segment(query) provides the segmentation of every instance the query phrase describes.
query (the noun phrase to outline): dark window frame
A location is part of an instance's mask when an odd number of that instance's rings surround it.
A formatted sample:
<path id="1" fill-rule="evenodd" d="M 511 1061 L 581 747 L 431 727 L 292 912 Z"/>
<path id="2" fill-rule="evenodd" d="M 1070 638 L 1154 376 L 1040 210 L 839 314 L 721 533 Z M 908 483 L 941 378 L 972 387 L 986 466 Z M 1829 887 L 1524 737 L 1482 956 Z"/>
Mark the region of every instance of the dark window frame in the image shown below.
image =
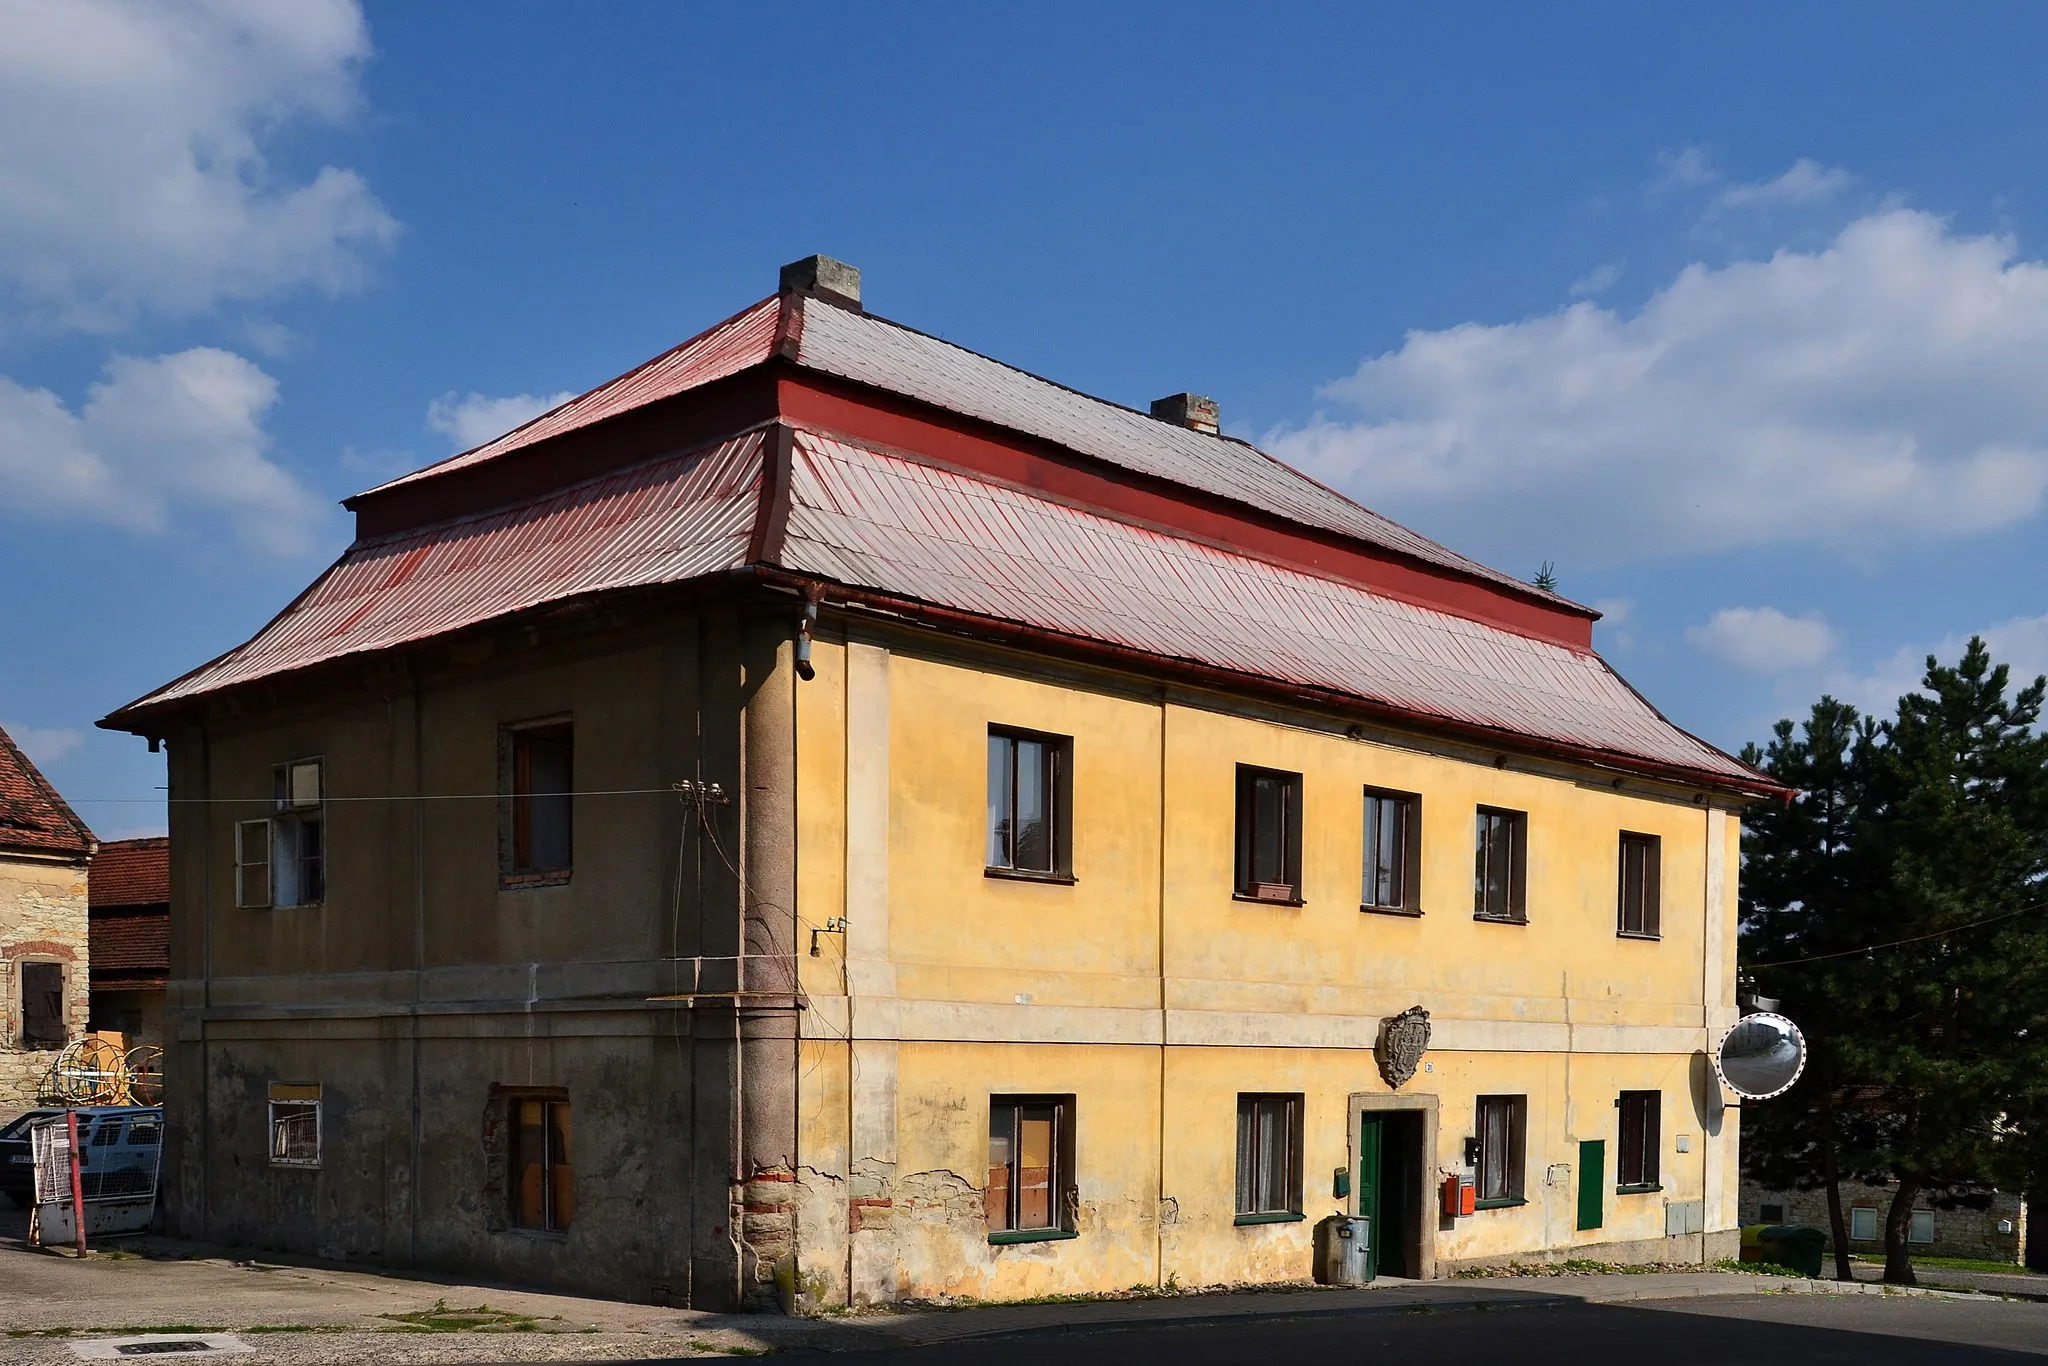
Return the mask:
<path id="1" fill-rule="evenodd" d="M 303 909 L 324 906 L 327 891 L 326 870 L 330 861 L 325 816 L 325 756 L 311 755 L 272 765 L 272 815 L 263 819 L 236 823 L 236 894 L 238 907 L 256 909 Z M 259 867 L 263 868 L 263 900 L 257 901 L 248 892 L 250 872 Z M 251 843 L 260 843 L 265 859 L 251 857 Z M 306 769 L 312 770 L 310 793 L 303 787 L 302 780 Z"/>
<path id="2" fill-rule="evenodd" d="M 992 723 L 988 728 L 984 843 L 984 871 L 990 877 L 1070 883 L 1074 881 L 1072 857 L 1072 736 Z M 1020 746 L 1038 745 L 1043 759 L 1039 777 L 1048 807 L 1045 868 L 1020 862 L 1016 825 L 1019 804 Z M 1005 757 L 1000 780 L 996 766 L 999 745 Z"/>
<path id="3" fill-rule="evenodd" d="M 512 889 L 563 885 L 573 879 L 575 832 L 575 729 L 573 717 L 566 713 L 507 724 L 500 728 L 500 887 Z M 534 747 L 538 744 L 557 745 L 566 750 L 566 772 L 560 789 L 535 790 L 533 774 Z M 535 821 L 559 809 L 559 858 L 545 858 L 535 847 Z"/>
<path id="4" fill-rule="evenodd" d="M 1422 915 L 1420 892 L 1421 848 L 1421 795 L 1366 786 L 1363 791 L 1362 815 L 1361 910 L 1374 913 L 1413 916 Z M 1397 847 L 1395 873 L 1397 890 L 1392 900 L 1382 897 L 1379 874 L 1389 833 L 1385 828 L 1385 813 L 1390 809 L 1399 811 L 1398 828 L 1391 840 Z"/>
<path id="5" fill-rule="evenodd" d="M 323 1087 L 317 1083 L 271 1083 L 267 1100 L 266 1117 L 268 1163 L 271 1167 L 316 1170 L 322 1165 L 324 1141 Z"/>
<path id="6" fill-rule="evenodd" d="M 1661 837 L 1652 834 L 1624 831 L 1619 836 L 1617 933 L 1620 937 L 1654 939 L 1661 938 Z"/>
<path id="7" fill-rule="evenodd" d="M 1635 1193 L 1661 1190 L 1661 1091 L 1622 1091 L 1616 1101 L 1618 1132 L 1617 1139 L 1616 1188 L 1618 1193 Z"/>
<path id="8" fill-rule="evenodd" d="M 1235 1223 L 1242 1224 L 1294 1221 L 1304 1218 L 1302 1165 L 1304 1093 L 1238 1093 L 1236 1115 Z M 1272 1109 L 1280 1112 L 1280 1131 L 1285 1148 L 1276 1171 L 1282 1187 L 1275 1200 L 1271 1189 L 1259 1190 L 1267 1129 L 1260 1121 Z"/>
<path id="9" fill-rule="evenodd" d="M 15 988 L 20 1007 L 20 1046 L 25 1052 L 61 1051 L 69 1041 L 67 1010 L 71 975 L 63 962 L 35 959 L 15 960 Z M 55 1012 L 47 1016 L 41 1008 L 31 1011 L 31 970 L 37 979 L 46 980 L 46 973 L 55 976 Z M 37 986 L 36 996 L 48 998 L 49 986 Z M 36 1021 L 47 1020 L 48 1028 L 38 1029 Z"/>
<path id="10" fill-rule="evenodd" d="M 1527 1095 L 1482 1095 L 1475 1099 L 1476 1160 L 1474 1166 L 1478 1208 L 1494 1208 L 1525 1204 L 1526 1134 Z M 1504 1116 L 1499 1122 L 1493 1118 L 1496 1114 Z"/>
<path id="11" fill-rule="evenodd" d="M 1481 805 L 1475 812 L 1475 844 L 1474 919 L 1496 923 L 1527 924 L 1526 881 L 1528 815 L 1523 811 Z M 1492 890 L 1498 884 L 1504 893 L 1499 909 L 1494 908 Z M 1497 868 L 1504 873 L 1504 883 L 1496 884 L 1493 875 Z M 1509 846 L 1504 852 L 1498 848 L 1502 832 Z"/>
<path id="12" fill-rule="evenodd" d="M 988 1183 L 984 1190 L 983 1208 L 990 1244 L 1003 1244 L 1076 1238 L 1075 1217 L 1077 1195 L 1074 1174 L 1075 1130 L 1075 1096 L 1071 1094 L 990 1094 L 987 1136 L 989 1142 Z M 1052 1128 L 1048 1147 L 1049 1167 L 1046 1178 L 1047 1223 L 1022 1228 L 1024 1183 L 1020 1176 L 1023 1122 L 1049 1117 Z M 1006 1141 L 1006 1157 L 998 1163 L 996 1148 L 999 1122 Z M 999 1167 L 1003 1173 L 1001 1182 L 996 1178 Z M 999 1199 L 1002 1210 L 993 1208 Z"/>
<path id="13" fill-rule="evenodd" d="M 1291 905 L 1303 904 L 1301 862 L 1302 838 L 1303 774 L 1239 763 L 1236 769 L 1236 787 L 1234 895 L 1237 899 Z M 1271 832 L 1260 816 L 1261 784 L 1279 784 L 1278 808 L 1271 814 L 1279 829 Z M 1269 853 L 1277 855 L 1277 861 L 1264 857 Z M 1279 878 L 1261 876 L 1278 872 Z"/>
<path id="14" fill-rule="evenodd" d="M 563 1093 L 554 1090 L 543 1092 L 505 1092 L 505 1184 L 507 1228 L 527 1234 L 565 1236 L 574 1222 L 573 1102 Z M 540 1207 L 537 1218 L 530 1217 L 523 1199 L 523 1169 L 528 1166 L 525 1135 L 529 1127 L 523 1123 L 522 1106 L 540 1106 L 538 1167 Z M 556 1178 L 563 1169 L 567 1174 L 569 1211 L 560 1211 L 561 1194 Z M 565 1122 L 558 1128 L 556 1121 L 559 1116 Z"/>

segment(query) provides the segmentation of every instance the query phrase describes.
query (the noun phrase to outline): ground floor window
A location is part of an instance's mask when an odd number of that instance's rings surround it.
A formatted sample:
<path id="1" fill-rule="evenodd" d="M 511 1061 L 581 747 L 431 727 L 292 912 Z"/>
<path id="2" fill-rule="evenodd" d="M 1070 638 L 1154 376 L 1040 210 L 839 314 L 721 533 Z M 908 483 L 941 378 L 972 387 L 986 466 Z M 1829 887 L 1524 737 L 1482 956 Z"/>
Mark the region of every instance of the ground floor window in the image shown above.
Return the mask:
<path id="1" fill-rule="evenodd" d="M 61 964 L 23 961 L 19 966 L 21 995 L 22 1045 L 27 1050 L 61 1050 L 67 1042 L 67 1030 L 64 1018 L 64 971 Z"/>
<path id="2" fill-rule="evenodd" d="M 1299 1094 L 1241 1094 L 1238 1099 L 1237 1122 L 1236 1212 L 1240 1218 L 1301 1213 L 1301 1171 L 1300 1158 L 1303 1097 Z"/>
<path id="3" fill-rule="evenodd" d="M 1073 1187 L 1072 1160 L 1073 1097 L 991 1097 L 989 1123 L 989 1177 L 984 1199 L 990 1235 L 1037 1233 L 1052 1234 L 1072 1231 L 1067 1193 Z"/>
<path id="4" fill-rule="evenodd" d="M 1783 1204 L 1763 1204 L 1760 1208 L 1759 1221 L 1766 1224 L 1783 1224 L 1785 1220 L 1785 1210 Z"/>
<path id="5" fill-rule="evenodd" d="M 1909 1217 L 1907 1233 L 1908 1244 L 1932 1244 L 1935 1240 L 1935 1222 L 1934 1213 L 1930 1210 L 1912 1211 Z"/>
<path id="6" fill-rule="evenodd" d="M 1660 1161 L 1661 1093 L 1653 1091 L 1621 1092 L 1617 1102 L 1620 1132 L 1617 1184 L 1622 1191 L 1656 1189 L 1660 1179 Z"/>
<path id="7" fill-rule="evenodd" d="M 1850 1237 L 1852 1241 L 1876 1241 L 1878 1237 L 1878 1212 L 1874 1207 L 1858 1206 L 1850 1209 Z"/>
<path id="8" fill-rule="evenodd" d="M 540 1231 L 566 1231 L 570 1226 L 574 1211 L 573 1167 L 571 1144 L 571 1108 L 569 1100 L 516 1097 L 509 1098 L 510 1215 L 513 1226 Z"/>
<path id="9" fill-rule="evenodd" d="M 1504 1204 L 1523 1200 L 1523 1178 L 1526 1106 L 1526 1096 L 1482 1096 L 1477 1099 L 1477 1155 L 1476 1168 L 1478 1201 Z"/>
<path id="10" fill-rule="evenodd" d="M 268 1115 L 269 1139 L 269 1161 L 272 1166 L 318 1168 L 321 1157 L 321 1086 L 317 1083 L 272 1083 L 269 1088 Z"/>

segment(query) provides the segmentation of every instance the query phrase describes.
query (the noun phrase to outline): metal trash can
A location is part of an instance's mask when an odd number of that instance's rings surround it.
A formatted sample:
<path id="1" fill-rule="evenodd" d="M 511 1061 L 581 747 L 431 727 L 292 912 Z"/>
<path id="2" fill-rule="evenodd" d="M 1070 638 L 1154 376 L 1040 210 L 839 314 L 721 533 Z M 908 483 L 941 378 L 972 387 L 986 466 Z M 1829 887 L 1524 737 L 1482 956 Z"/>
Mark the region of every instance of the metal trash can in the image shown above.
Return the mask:
<path id="1" fill-rule="evenodd" d="M 1821 1230 L 1805 1226 L 1777 1225 L 1753 1225 L 1742 1228 L 1740 1235 L 1740 1261 L 1775 1264 L 1789 1268 L 1811 1278 L 1821 1277 L 1827 1238 Z"/>
<path id="2" fill-rule="evenodd" d="M 1365 1285 L 1374 1279 L 1369 1217 L 1332 1215 L 1319 1222 L 1315 1230 L 1315 1280 L 1320 1284 L 1346 1286 Z"/>

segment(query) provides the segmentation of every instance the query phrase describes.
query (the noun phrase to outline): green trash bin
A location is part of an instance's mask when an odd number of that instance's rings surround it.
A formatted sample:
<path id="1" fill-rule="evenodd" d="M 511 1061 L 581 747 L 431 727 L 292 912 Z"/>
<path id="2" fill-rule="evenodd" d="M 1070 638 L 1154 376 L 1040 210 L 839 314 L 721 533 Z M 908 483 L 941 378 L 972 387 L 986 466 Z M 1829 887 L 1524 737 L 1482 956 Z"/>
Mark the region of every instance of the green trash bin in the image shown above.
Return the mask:
<path id="1" fill-rule="evenodd" d="M 1816 1280 L 1821 1276 L 1827 1240 L 1822 1230 L 1804 1226 L 1780 1225 L 1752 1225 L 1741 1229 L 1740 1259 L 1746 1262 L 1763 1262 L 1784 1266 Z"/>

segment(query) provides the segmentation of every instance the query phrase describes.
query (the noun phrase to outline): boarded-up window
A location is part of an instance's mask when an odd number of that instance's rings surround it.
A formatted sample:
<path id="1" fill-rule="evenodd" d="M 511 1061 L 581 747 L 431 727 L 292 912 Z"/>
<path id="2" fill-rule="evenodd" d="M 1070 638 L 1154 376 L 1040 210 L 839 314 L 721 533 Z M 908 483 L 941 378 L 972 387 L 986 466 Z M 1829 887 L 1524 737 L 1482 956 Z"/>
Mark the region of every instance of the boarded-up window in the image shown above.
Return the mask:
<path id="1" fill-rule="evenodd" d="M 1520 812 L 1481 807 L 1477 810 L 1475 841 L 1475 918 L 1522 923 L 1526 918 L 1524 887 L 1525 875 L 1526 814 Z"/>
<path id="2" fill-rule="evenodd" d="M 1656 836 L 1623 832 L 1620 837 L 1618 901 L 1619 905 L 1619 933 L 1630 936 L 1657 937 L 1660 933 L 1661 840 Z"/>
<path id="3" fill-rule="evenodd" d="M 1364 794 L 1364 849 L 1361 906 L 1376 910 L 1420 911 L 1417 869 L 1419 862 L 1419 798 L 1413 795 L 1367 789 Z"/>
<path id="4" fill-rule="evenodd" d="M 572 725 L 566 721 L 509 728 L 507 735 L 507 791 L 509 798 L 506 872 L 516 876 L 552 875 L 566 876 L 572 867 L 573 767 L 574 749 Z"/>
<path id="5" fill-rule="evenodd" d="M 516 1227 L 546 1231 L 568 1230 L 574 1215 L 574 1194 L 570 1104 L 568 1100 L 515 1097 L 509 1099 L 510 1112 L 509 1139 L 511 1220 Z"/>
<path id="6" fill-rule="evenodd" d="M 1300 900 L 1301 832 L 1302 807 L 1301 774 L 1237 766 L 1236 850 L 1236 891 L 1239 896 L 1262 900 L 1293 901 Z"/>
<path id="7" fill-rule="evenodd" d="M 1072 1097 L 991 1097 L 989 1137 L 989 1176 L 984 1205 L 991 1233 L 1067 1230 L 1065 1192 L 1071 1187 Z"/>
<path id="8" fill-rule="evenodd" d="M 1620 1125 L 1617 1182 L 1622 1189 L 1656 1187 L 1660 1179 L 1661 1093 L 1653 1091 L 1621 1092 L 1617 1105 Z"/>
<path id="9" fill-rule="evenodd" d="M 19 965 L 21 992 L 22 1046 L 33 1051 L 62 1049 L 68 1039 L 64 1015 L 63 969 L 60 964 L 25 962 Z"/>
<path id="10" fill-rule="evenodd" d="M 1517 1202 L 1523 1198 L 1524 1133 L 1526 1096 L 1481 1096 L 1477 1101 L 1478 1156 L 1477 1167 L 1478 1198 L 1483 1201 Z"/>
<path id="11" fill-rule="evenodd" d="M 1300 1147 L 1302 1099 L 1300 1094 L 1264 1095 L 1242 1094 L 1238 1097 L 1236 1211 L 1239 1216 L 1299 1212 L 1301 1208 Z"/>

